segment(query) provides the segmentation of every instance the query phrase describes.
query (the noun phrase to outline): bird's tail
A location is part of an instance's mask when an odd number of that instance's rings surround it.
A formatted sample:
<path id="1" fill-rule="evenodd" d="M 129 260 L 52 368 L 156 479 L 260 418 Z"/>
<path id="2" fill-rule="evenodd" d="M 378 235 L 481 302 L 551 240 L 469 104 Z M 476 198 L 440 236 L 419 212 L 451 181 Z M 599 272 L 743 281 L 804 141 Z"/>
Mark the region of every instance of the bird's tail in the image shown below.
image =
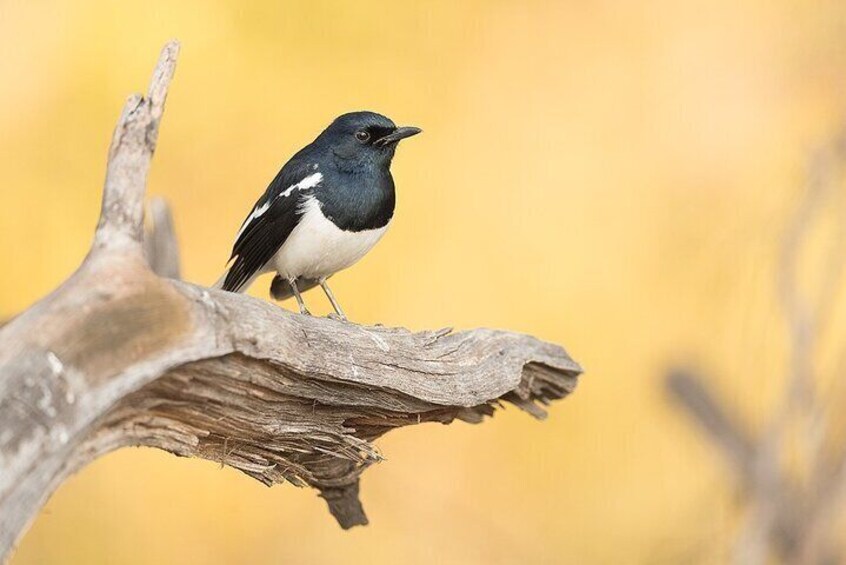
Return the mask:
<path id="1" fill-rule="evenodd" d="M 270 289 L 270 293 L 271 297 L 279 301 L 287 299 L 294 295 L 293 290 L 289 282 L 278 274 L 273 277 Z M 225 288 L 225 283 L 230 270 L 228 268 L 215 283 L 210 288 L 218 290 L 227 290 L 238 293 L 242 293 L 250 286 L 257 276 L 256 274 L 245 283 L 237 288 L 231 289 Z M 313 288 L 319 284 L 318 279 L 300 278 L 297 281 L 298 291 L 304 292 Z"/>
<path id="2" fill-rule="evenodd" d="M 230 292 L 241 293 L 245 292 L 262 272 L 259 272 L 254 274 L 237 286 L 227 286 L 227 279 L 229 276 L 231 270 L 235 265 L 231 266 L 233 267 L 228 268 L 214 284 L 210 288 L 218 290 L 225 290 Z"/>
<path id="3" fill-rule="evenodd" d="M 293 290 L 289 282 L 278 274 L 274 276 L 271 284 L 270 295 L 278 301 L 282 301 L 293 296 Z M 297 281 L 298 290 L 302 293 L 318 285 L 319 281 L 315 279 L 305 278 L 299 278 Z"/>

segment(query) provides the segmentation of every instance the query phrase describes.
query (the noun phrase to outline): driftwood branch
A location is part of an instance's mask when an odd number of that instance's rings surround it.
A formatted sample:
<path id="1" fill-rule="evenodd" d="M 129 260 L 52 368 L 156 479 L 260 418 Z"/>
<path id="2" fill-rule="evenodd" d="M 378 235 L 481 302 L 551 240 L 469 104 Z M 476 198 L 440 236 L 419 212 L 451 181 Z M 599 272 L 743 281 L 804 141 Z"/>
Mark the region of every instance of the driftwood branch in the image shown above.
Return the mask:
<path id="1" fill-rule="evenodd" d="M 294 314 L 261 300 L 192 285 L 178 280 L 178 255 L 169 213 L 162 203 L 153 203 L 144 242 L 143 205 L 146 179 L 168 88 L 175 67 L 178 44 L 165 46 L 147 97 L 131 96 L 118 122 L 110 151 L 101 216 L 92 249 L 79 269 L 53 293 L 0 328 L 0 560 L 6 557 L 44 502 L 64 478 L 102 454 L 129 445 L 154 446 L 182 456 L 200 457 L 233 467 L 269 485 L 285 481 L 318 489 L 342 527 L 367 523 L 357 495 L 360 473 L 381 458 L 372 441 L 393 428 L 424 422 L 479 422 L 506 401 L 541 417 L 543 406 L 572 392 L 581 369 L 562 348 L 528 336 L 493 330 L 411 332 L 404 329 L 362 326 Z"/>
<path id="2" fill-rule="evenodd" d="M 173 279 L 180 279 L 180 255 L 172 215 L 167 203 L 162 198 L 154 198 L 149 205 L 149 227 L 144 239 L 144 252 L 147 262 L 154 273 L 162 277 Z"/>

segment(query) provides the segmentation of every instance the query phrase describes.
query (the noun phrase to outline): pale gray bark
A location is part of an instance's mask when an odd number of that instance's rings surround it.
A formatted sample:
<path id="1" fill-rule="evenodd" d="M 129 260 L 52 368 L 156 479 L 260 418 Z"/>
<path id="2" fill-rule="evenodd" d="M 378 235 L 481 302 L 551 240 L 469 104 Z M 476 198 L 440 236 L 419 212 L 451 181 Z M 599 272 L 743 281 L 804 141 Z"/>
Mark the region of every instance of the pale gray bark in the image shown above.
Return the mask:
<path id="1" fill-rule="evenodd" d="M 424 422 L 481 421 L 505 400 L 542 418 L 543 406 L 572 392 L 581 369 L 562 348 L 528 336 L 485 329 L 455 333 L 445 330 L 413 333 L 401 328 L 368 327 L 296 314 L 255 298 L 198 287 L 178 280 L 178 257 L 169 214 L 161 203 L 152 205 L 152 234 L 143 240 L 143 203 L 146 179 L 169 83 L 174 71 L 178 45 L 170 42 L 163 51 L 147 97 L 131 96 L 117 126 L 109 156 L 101 217 L 91 251 L 77 272 L 54 292 L 0 328 L 0 559 L 6 558 L 39 509 L 64 478 L 102 454 L 127 445 L 154 446 L 182 456 L 200 457 L 233 467 L 269 485 L 285 481 L 317 488 L 343 528 L 367 522 L 357 496 L 359 475 L 380 457 L 372 441 L 393 428 Z"/>

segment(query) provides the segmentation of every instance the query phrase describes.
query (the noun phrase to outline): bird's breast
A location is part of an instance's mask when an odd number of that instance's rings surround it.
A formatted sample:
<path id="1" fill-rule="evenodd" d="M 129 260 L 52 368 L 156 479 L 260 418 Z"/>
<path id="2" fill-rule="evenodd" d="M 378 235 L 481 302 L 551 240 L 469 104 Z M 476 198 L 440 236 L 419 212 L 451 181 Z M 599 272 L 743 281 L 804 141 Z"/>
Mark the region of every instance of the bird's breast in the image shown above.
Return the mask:
<path id="1" fill-rule="evenodd" d="M 358 175 L 349 173 L 339 174 L 327 173 L 326 181 L 316 188 L 314 194 L 319 201 L 324 215 L 342 230 L 351 232 L 368 231 L 386 226 L 392 218 L 396 201 L 394 183 L 389 171 L 367 171 Z"/>
<path id="2" fill-rule="evenodd" d="M 318 278 L 331 275 L 352 265 L 362 258 L 379 240 L 387 230 L 388 224 L 378 228 L 355 231 L 344 230 L 339 227 L 325 215 L 318 200 L 313 196 L 307 196 L 302 204 L 302 214 L 299 222 L 274 257 L 273 266 L 281 275 L 287 278 L 296 277 Z"/>

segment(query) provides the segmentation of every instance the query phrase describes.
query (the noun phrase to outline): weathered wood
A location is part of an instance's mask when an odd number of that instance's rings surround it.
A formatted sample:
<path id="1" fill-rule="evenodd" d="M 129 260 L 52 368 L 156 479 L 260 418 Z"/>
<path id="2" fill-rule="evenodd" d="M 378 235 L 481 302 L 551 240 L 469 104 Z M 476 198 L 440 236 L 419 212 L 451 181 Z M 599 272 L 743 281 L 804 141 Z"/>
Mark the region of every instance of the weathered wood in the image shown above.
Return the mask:
<path id="1" fill-rule="evenodd" d="M 572 392 L 581 370 L 562 348 L 528 336 L 486 329 L 455 333 L 445 330 L 413 333 L 401 328 L 370 327 L 295 314 L 255 298 L 198 287 L 178 280 L 178 256 L 167 209 L 156 203 L 152 232 L 143 244 L 143 198 L 147 172 L 179 46 L 172 42 L 165 47 L 147 97 L 131 97 L 118 123 L 111 148 L 101 218 L 92 249 L 78 271 L 53 293 L 0 328 L 0 558 L 6 557 L 44 502 L 64 478 L 102 454 L 127 445 L 153 446 L 178 455 L 200 457 L 229 465 L 268 485 L 285 482 L 317 488 L 343 528 L 367 522 L 357 496 L 360 473 L 381 458 L 372 441 L 393 428 L 424 422 L 480 421 L 503 402 L 510 402 L 542 418 L 543 406 Z"/>
<path id="2" fill-rule="evenodd" d="M 180 255 L 172 215 L 167 203 L 162 198 L 153 198 L 149 205 L 149 227 L 144 239 L 144 255 L 152 271 L 162 277 L 173 279 L 180 279 Z"/>

